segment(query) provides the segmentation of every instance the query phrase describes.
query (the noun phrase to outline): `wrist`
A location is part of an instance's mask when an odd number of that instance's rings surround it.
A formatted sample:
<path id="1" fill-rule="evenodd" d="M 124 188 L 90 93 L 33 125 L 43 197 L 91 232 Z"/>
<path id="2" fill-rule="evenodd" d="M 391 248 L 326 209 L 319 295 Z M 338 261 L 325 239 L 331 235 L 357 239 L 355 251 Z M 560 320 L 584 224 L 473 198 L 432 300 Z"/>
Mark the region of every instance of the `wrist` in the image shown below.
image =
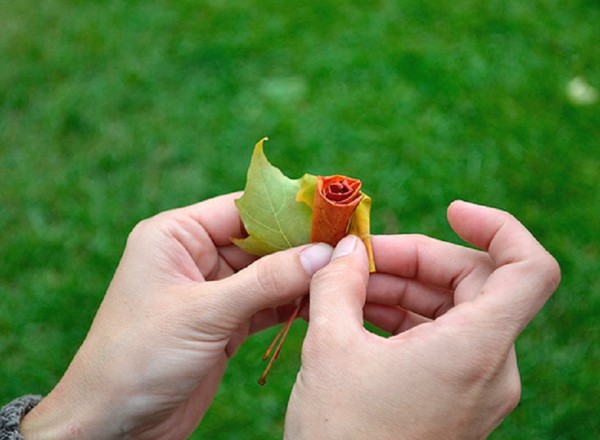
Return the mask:
<path id="1" fill-rule="evenodd" d="M 90 439 L 99 438 L 106 439 L 119 438 L 118 434 L 112 431 L 119 425 L 106 413 L 106 409 L 102 407 L 91 393 L 86 400 L 62 391 L 59 385 L 22 419 L 20 426 L 20 432 L 25 440 L 32 439 L 40 440 L 61 438 L 65 440 L 78 439 Z"/>
<path id="2" fill-rule="evenodd" d="M 33 439 L 40 440 L 61 438 L 65 440 L 78 439 L 101 439 L 106 440 L 123 438 L 124 412 L 111 391 L 113 387 L 90 374 L 91 369 L 83 368 L 84 362 L 79 352 L 63 377 L 52 391 L 45 397 L 21 420 L 20 431 L 25 440 Z"/>

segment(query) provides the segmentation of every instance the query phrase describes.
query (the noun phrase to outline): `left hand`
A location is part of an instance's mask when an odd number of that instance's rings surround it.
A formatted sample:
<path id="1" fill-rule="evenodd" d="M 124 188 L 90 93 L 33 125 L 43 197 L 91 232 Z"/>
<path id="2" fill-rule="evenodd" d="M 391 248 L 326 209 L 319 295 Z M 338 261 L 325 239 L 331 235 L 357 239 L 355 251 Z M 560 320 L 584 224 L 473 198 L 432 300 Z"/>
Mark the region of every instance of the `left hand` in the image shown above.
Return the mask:
<path id="1" fill-rule="evenodd" d="M 233 200 L 241 194 L 228 194 L 185 208 L 169 211 L 139 223 L 130 234 L 124 254 L 87 337 L 64 376 L 52 392 L 23 419 L 21 431 L 25 438 L 146 438 L 177 439 L 186 438 L 199 423 L 217 390 L 228 360 L 248 335 L 285 320 L 294 306 L 285 306 L 308 292 L 311 275 L 329 261 L 332 249 L 323 243 L 279 252 L 257 260 L 231 244 L 231 237 L 243 236 L 242 225 Z"/>

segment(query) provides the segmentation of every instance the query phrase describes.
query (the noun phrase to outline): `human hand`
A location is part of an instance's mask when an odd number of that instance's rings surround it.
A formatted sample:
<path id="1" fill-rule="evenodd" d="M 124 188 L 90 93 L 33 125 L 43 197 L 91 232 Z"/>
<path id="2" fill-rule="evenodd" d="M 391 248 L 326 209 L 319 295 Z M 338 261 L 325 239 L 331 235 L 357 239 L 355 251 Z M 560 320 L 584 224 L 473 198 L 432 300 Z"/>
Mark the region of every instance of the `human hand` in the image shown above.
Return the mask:
<path id="1" fill-rule="evenodd" d="M 130 234 L 122 259 L 86 338 L 64 376 L 52 392 L 23 419 L 20 430 L 26 439 L 114 438 L 185 439 L 199 422 L 216 392 L 228 359 L 248 335 L 284 320 L 294 307 L 290 303 L 308 292 L 311 275 L 329 261 L 332 249 L 328 245 L 318 244 L 276 253 L 257 260 L 231 244 L 230 238 L 244 235 L 234 200 L 240 194 L 228 194 L 189 207 L 166 212 L 139 223 Z"/>
<path id="2" fill-rule="evenodd" d="M 369 278 L 367 258 L 360 240 L 348 236 L 336 247 L 330 264 L 315 275 L 311 284 L 309 327 L 302 351 L 302 365 L 289 402 L 286 420 L 286 439 L 478 439 L 487 436 L 517 404 L 520 396 L 520 381 L 513 344 L 517 336 L 540 309 L 559 284 L 560 272 L 557 263 L 515 218 L 503 211 L 455 201 L 448 209 L 449 222 L 458 235 L 484 252 L 416 235 L 372 237 L 378 272 Z M 369 332 L 363 326 L 363 312 L 365 318 L 393 335 L 387 339 Z"/>

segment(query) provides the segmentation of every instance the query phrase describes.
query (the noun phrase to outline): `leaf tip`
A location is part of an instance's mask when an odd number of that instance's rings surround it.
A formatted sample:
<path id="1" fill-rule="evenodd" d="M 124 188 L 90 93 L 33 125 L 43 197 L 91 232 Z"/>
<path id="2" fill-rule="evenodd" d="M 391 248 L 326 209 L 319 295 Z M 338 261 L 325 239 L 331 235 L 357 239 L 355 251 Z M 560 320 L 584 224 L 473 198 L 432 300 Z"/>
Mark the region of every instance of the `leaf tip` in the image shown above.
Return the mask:
<path id="1" fill-rule="evenodd" d="M 266 136 L 261 139 L 255 144 L 255 150 L 257 150 L 257 149 L 262 151 L 264 146 L 264 142 L 269 141 L 269 137 Z"/>

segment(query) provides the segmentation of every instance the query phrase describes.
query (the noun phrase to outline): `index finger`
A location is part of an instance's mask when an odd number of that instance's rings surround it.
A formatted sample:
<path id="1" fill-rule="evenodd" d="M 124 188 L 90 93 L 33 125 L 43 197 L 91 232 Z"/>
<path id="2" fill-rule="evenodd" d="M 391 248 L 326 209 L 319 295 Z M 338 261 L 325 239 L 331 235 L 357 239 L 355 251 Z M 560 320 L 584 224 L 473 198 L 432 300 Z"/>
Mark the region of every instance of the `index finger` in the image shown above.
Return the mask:
<path id="1" fill-rule="evenodd" d="M 186 207 L 178 209 L 183 213 L 188 215 L 202 225 L 216 246 L 227 246 L 231 244 L 231 237 L 239 238 L 246 235 L 239 213 L 235 204 L 235 200 L 241 197 L 242 192 L 235 192 L 215 197 Z"/>
<path id="2" fill-rule="evenodd" d="M 467 276 L 480 269 L 489 270 L 491 266 L 491 261 L 485 252 L 446 242 L 423 235 L 415 234 L 371 236 L 373 246 L 377 272 L 414 280 L 446 290 L 453 291 Z"/>
<path id="3" fill-rule="evenodd" d="M 256 256 L 248 254 L 232 243 L 232 238 L 241 238 L 247 235 L 240 217 L 239 212 L 235 204 L 235 200 L 242 196 L 243 192 L 234 192 L 202 201 L 192 205 L 173 210 L 174 214 L 191 219 L 203 229 L 203 233 L 214 245 L 219 254 L 233 271 L 238 271 L 256 260 Z"/>

